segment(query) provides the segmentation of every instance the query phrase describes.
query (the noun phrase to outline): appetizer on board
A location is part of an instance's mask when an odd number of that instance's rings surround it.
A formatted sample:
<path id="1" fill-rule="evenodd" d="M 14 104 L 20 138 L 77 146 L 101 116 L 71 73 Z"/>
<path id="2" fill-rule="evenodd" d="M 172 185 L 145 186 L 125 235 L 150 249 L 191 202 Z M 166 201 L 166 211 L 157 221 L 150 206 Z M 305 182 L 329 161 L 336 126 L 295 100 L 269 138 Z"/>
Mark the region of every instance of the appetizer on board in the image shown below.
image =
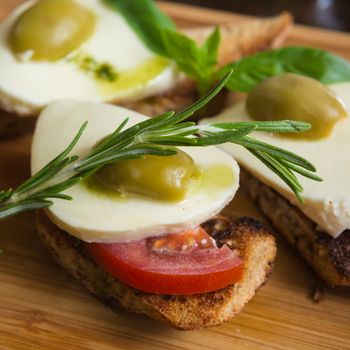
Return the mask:
<path id="1" fill-rule="evenodd" d="M 312 160 L 322 178 L 323 182 L 317 182 L 307 179 L 303 184 L 303 202 L 299 201 L 278 176 L 271 176 L 251 154 L 230 143 L 220 147 L 235 156 L 243 168 L 241 179 L 243 185 L 264 215 L 269 218 L 277 229 L 321 277 L 331 286 L 350 286 L 350 218 L 349 173 L 350 155 L 348 151 L 350 124 L 349 112 L 350 104 L 350 84 L 345 82 L 326 85 L 312 78 L 290 73 L 286 73 L 263 81 L 250 92 L 245 100 L 231 107 L 210 122 L 250 121 L 255 119 L 276 120 L 287 118 L 293 120 L 301 119 L 312 124 L 311 131 L 293 135 L 259 134 L 253 135 L 261 141 L 270 143 L 291 150 Z"/>

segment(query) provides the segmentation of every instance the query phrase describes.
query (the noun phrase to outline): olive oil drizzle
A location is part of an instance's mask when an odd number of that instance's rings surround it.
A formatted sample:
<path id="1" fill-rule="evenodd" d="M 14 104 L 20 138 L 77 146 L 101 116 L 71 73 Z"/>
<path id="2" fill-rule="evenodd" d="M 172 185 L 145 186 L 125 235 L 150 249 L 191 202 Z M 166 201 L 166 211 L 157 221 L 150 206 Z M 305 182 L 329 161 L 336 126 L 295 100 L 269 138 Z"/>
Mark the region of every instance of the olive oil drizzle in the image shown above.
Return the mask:
<path id="1" fill-rule="evenodd" d="M 197 171 L 192 176 L 186 190 L 186 197 L 182 200 L 186 199 L 187 195 L 194 195 L 202 192 L 210 197 L 214 198 L 219 191 L 232 186 L 238 180 L 235 176 L 232 169 L 228 165 L 222 164 L 215 164 L 206 168 L 197 167 Z M 143 198 L 151 201 L 164 202 L 181 202 L 181 200 L 176 201 L 151 197 L 133 193 L 129 193 L 121 191 L 116 191 L 108 189 L 100 184 L 92 175 L 82 181 L 81 185 L 87 189 L 100 197 L 106 197 L 112 200 L 121 201 L 125 201 L 131 198 Z"/>
<path id="2" fill-rule="evenodd" d="M 117 80 L 120 74 L 112 65 L 106 62 L 99 62 L 90 55 L 83 53 L 78 53 L 73 57 L 69 59 L 69 62 L 76 64 L 79 69 L 83 72 L 87 74 L 91 77 L 101 82 L 113 83 Z"/>
<path id="3" fill-rule="evenodd" d="M 111 64 L 107 62 L 100 62 L 93 58 L 93 56 L 85 52 L 81 51 L 68 59 L 68 62 L 75 64 L 79 70 L 88 75 L 98 83 L 100 92 L 104 95 L 108 95 L 120 91 L 127 90 L 131 88 L 143 85 L 155 78 L 165 70 L 171 64 L 169 60 L 159 56 L 154 57 L 147 60 L 132 69 L 126 70 L 125 71 L 119 70 Z"/>

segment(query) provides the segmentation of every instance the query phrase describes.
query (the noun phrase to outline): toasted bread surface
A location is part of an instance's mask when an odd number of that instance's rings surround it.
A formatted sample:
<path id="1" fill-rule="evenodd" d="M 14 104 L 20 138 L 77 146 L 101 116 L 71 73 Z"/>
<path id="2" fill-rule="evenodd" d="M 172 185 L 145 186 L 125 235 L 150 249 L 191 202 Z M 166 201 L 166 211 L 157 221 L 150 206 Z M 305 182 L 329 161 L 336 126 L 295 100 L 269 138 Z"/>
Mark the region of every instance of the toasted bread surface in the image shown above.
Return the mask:
<path id="1" fill-rule="evenodd" d="M 17 137 L 34 131 L 35 126 L 36 122 L 36 118 L 28 117 L 30 118 L 20 118 L 13 115 L 3 110 L 0 110 L 0 140 L 9 139 L 13 137 Z"/>
<path id="2" fill-rule="evenodd" d="M 203 225 L 215 239 L 219 245 L 228 244 L 231 249 L 235 249 L 244 262 L 245 269 L 242 281 L 218 291 L 202 294 L 186 296 L 158 295 L 143 292 L 128 286 L 105 272 L 85 254 L 81 248 L 81 242 L 76 240 L 53 224 L 42 210 L 37 215 L 37 227 L 40 236 L 55 258 L 63 267 L 86 286 L 88 290 L 106 304 L 115 309 L 123 309 L 130 312 L 142 314 L 167 323 L 172 327 L 183 330 L 191 330 L 206 327 L 216 326 L 238 314 L 246 303 L 253 297 L 257 289 L 264 284 L 271 272 L 276 253 L 276 247 L 274 237 L 269 234 L 263 226 L 253 219 L 243 218 L 233 222 L 226 217 L 219 216 Z"/>
<path id="3" fill-rule="evenodd" d="M 329 235 L 318 228 L 317 224 L 306 216 L 295 206 L 271 188 L 261 182 L 246 170 L 241 169 L 241 182 L 252 199 L 262 212 L 273 224 L 281 234 L 285 237 L 289 244 L 297 250 L 305 260 L 317 273 L 321 278 L 331 286 L 335 286 L 350 287 L 350 230 L 345 231 L 338 237 L 334 239 Z"/>

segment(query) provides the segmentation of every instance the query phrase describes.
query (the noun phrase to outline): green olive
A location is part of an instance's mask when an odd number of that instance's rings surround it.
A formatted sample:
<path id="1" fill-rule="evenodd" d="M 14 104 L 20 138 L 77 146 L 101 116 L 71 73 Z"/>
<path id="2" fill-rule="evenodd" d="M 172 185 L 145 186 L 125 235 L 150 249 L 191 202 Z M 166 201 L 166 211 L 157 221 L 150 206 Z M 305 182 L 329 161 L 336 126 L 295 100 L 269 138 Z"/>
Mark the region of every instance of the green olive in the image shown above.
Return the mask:
<path id="1" fill-rule="evenodd" d="M 342 102 L 330 89 L 321 83 L 311 78 L 289 73 L 269 78 L 256 87 L 248 96 L 246 103 L 247 111 L 251 118 L 258 120 L 277 120 L 286 119 L 309 122 L 312 126 L 312 130 L 302 133 L 295 133 L 287 134 L 288 137 L 308 139 L 320 139 L 328 136 L 337 122 L 348 115 L 345 105 Z"/>
<path id="2" fill-rule="evenodd" d="M 136 194 L 162 200 L 177 201 L 184 199 L 190 182 L 198 173 L 197 169 L 192 158 L 183 151 L 177 150 L 177 154 L 170 156 L 156 156 L 148 155 L 141 159 L 123 160 L 110 165 L 106 165 L 93 175 L 93 177 L 97 184 L 110 191 L 121 193 L 129 193 Z"/>
<path id="3" fill-rule="evenodd" d="M 17 20 L 10 31 L 9 38 L 9 43 L 12 50 L 15 55 L 29 55 L 30 59 L 35 60 L 57 60 L 65 56 L 79 47 L 94 31 L 96 19 L 93 13 L 73 0 L 41 0 L 22 14 Z"/>

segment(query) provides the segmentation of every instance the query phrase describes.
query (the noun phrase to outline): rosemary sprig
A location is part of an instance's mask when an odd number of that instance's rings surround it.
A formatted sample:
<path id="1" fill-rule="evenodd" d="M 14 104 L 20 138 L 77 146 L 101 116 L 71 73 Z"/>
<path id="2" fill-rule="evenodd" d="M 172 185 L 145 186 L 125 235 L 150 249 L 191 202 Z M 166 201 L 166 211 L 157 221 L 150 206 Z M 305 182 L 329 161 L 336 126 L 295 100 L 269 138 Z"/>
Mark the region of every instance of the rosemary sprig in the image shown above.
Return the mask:
<path id="1" fill-rule="evenodd" d="M 193 122 L 186 121 L 190 116 L 209 102 L 225 85 L 230 78 L 232 71 L 212 90 L 191 106 L 178 113 L 169 112 L 155 118 L 149 119 L 124 130 L 128 120 L 124 120 L 118 128 L 95 147 L 91 151 L 85 158 L 80 159 L 76 156 L 70 154 L 87 126 L 87 121 L 83 124 L 76 136 L 64 151 L 37 173 L 17 188 L 0 191 L 0 220 L 25 211 L 52 206 L 54 198 L 66 200 L 73 199 L 63 192 L 98 170 L 105 165 L 125 159 L 141 158 L 146 155 L 168 156 L 177 152 L 172 146 L 183 146 L 202 147 L 230 142 L 243 146 L 259 159 L 283 180 L 295 193 L 301 202 L 303 189 L 294 172 L 317 181 L 322 180 L 314 174 L 316 169 L 309 161 L 289 151 L 256 140 L 246 135 L 254 131 L 265 131 L 279 133 L 308 131 L 311 126 L 307 123 L 296 121 L 215 123 L 204 125 L 198 125 Z"/>

